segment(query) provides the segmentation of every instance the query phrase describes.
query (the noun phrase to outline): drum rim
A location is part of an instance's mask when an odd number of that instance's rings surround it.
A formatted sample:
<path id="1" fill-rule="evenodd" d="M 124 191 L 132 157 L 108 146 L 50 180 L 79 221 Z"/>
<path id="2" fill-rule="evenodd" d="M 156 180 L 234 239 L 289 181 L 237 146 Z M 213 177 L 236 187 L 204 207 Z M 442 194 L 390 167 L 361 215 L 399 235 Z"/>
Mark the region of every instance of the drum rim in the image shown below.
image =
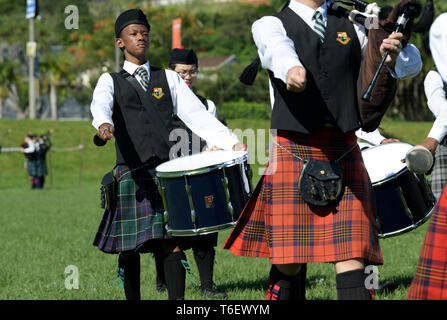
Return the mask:
<path id="1" fill-rule="evenodd" d="M 374 182 L 370 181 L 373 186 L 380 185 L 386 183 L 402 174 L 407 170 L 408 170 L 408 167 L 404 164 L 403 168 L 397 172 L 390 176 Z M 365 168 L 368 172 L 368 168 L 366 168 L 365 160 L 362 155 L 370 150 L 372 150 L 387 145 L 400 144 L 404 144 L 413 147 L 415 146 L 409 143 L 400 141 L 395 141 L 397 142 L 391 142 L 384 144 L 375 145 L 361 150 L 364 166 L 365 164 Z"/>
<path id="2" fill-rule="evenodd" d="M 242 164 L 248 159 L 248 151 L 246 153 L 238 157 L 221 163 L 203 167 L 195 169 L 187 170 L 176 171 L 164 172 L 159 171 L 155 167 L 156 172 L 156 176 L 162 178 L 175 178 L 187 176 L 191 176 L 203 174 L 208 173 L 212 171 L 219 170 L 225 167 L 231 167 L 235 165 Z"/>
<path id="3" fill-rule="evenodd" d="M 407 167 L 404 167 L 399 171 L 390 176 L 383 179 L 375 182 L 371 182 L 371 184 L 373 187 L 378 186 L 380 186 L 389 182 L 397 178 L 407 172 L 407 171 L 411 173 Z"/>
<path id="4" fill-rule="evenodd" d="M 399 230 L 387 233 L 379 233 L 377 237 L 382 238 L 382 239 L 400 235 L 416 229 L 426 222 L 432 215 L 436 206 L 436 203 L 431 209 L 426 215 L 426 216 L 417 222 L 411 225 Z"/>
<path id="5" fill-rule="evenodd" d="M 169 229 L 169 228 L 168 224 L 166 227 L 166 231 L 170 234 L 174 236 L 192 236 L 203 235 L 217 232 L 226 230 L 233 227 L 236 222 L 232 220 L 232 222 L 225 223 L 220 225 L 213 226 L 200 228 L 196 229 L 187 229 L 183 230 L 175 229 Z"/>

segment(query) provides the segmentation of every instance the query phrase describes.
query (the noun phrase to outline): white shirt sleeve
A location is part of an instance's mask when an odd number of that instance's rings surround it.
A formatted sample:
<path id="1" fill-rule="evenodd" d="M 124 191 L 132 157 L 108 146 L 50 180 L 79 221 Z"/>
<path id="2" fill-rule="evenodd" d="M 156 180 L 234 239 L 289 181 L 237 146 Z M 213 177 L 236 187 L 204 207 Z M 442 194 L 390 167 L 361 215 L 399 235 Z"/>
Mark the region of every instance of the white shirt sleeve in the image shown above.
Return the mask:
<path id="1" fill-rule="evenodd" d="M 208 99 L 207 100 L 208 108 L 208 112 L 216 118 L 217 118 L 217 114 L 216 107 L 213 101 Z"/>
<path id="2" fill-rule="evenodd" d="M 356 136 L 361 139 L 373 145 L 379 145 L 382 141 L 386 139 L 386 138 L 381 135 L 378 129 L 375 130 L 371 132 L 366 132 L 361 129 L 358 129 L 356 132 Z"/>
<path id="3" fill-rule="evenodd" d="M 436 18 L 431 27 L 429 34 L 430 50 L 437 68 L 445 83 L 447 80 L 447 23 L 447 12 L 441 14 Z"/>
<path id="4" fill-rule="evenodd" d="M 435 139 L 440 143 L 447 133 L 447 104 L 446 93 L 443 87 L 443 81 L 441 77 L 438 73 L 434 71 L 430 71 L 427 75 L 424 82 L 424 86 L 425 92 L 427 99 L 427 104 L 436 119 L 433 124 L 428 136 Z"/>
<path id="5" fill-rule="evenodd" d="M 295 49 L 293 41 L 288 37 L 282 23 L 278 18 L 271 16 L 266 16 L 254 22 L 252 26 L 252 33 L 254 41 L 258 49 L 258 53 L 263 68 L 272 71 L 275 77 L 281 80 L 285 83 L 288 70 L 295 66 L 302 66 Z"/>
<path id="6" fill-rule="evenodd" d="M 206 109 L 206 108 L 176 72 L 170 70 L 166 70 L 166 74 L 172 98 L 173 99 L 174 111 L 177 115 L 192 131 L 210 144 L 226 150 L 232 150 L 233 145 L 239 142 L 237 136 L 233 133 L 210 113 Z"/>
<path id="7" fill-rule="evenodd" d="M 108 73 L 103 73 L 98 80 L 98 81 L 93 93 L 93 97 L 90 108 L 93 118 L 92 125 L 98 130 L 99 126 L 104 123 L 109 123 L 114 125 L 112 119 L 114 99 L 114 86 L 112 76 Z"/>
<path id="8" fill-rule="evenodd" d="M 24 148 L 24 153 L 32 153 L 37 151 L 36 147 L 36 143 L 34 141 L 30 141 L 28 144 L 27 142 L 28 146 L 27 148 Z"/>

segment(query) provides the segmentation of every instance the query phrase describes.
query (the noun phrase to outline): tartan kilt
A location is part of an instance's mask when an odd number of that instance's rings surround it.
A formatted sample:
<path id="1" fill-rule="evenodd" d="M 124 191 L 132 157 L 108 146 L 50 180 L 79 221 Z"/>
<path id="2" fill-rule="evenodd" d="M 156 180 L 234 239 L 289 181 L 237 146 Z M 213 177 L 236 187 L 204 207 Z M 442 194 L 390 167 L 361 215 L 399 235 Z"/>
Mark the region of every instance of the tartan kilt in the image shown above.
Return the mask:
<path id="1" fill-rule="evenodd" d="M 447 188 L 444 189 L 432 215 L 430 224 L 424 239 L 418 263 L 417 269 L 410 287 L 407 298 L 411 300 L 447 300 Z"/>
<path id="2" fill-rule="evenodd" d="M 447 181 L 447 146 L 443 145 L 444 144 L 439 144 L 436 150 L 435 155 L 435 159 L 433 169 L 431 175 L 431 188 L 437 200 L 439 198 L 442 192 Z"/>
<path id="3" fill-rule="evenodd" d="M 270 148 L 270 157 L 264 173 L 253 194 L 247 203 L 238 221 L 222 247 L 236 255 L 250 257 L 269 257 L 271 264 L 334 262 L 358 258 L 364 259 L 366 264 L 384 264 L 379 243 L 375 212 L 375 200 L 371 183 L 358 146 L 341 161 L 344 177 L 344 194 L 337 204 L 323 207 L 308 205 L 300 195 L 298 184 L 302 165 L 301 161 L 274 144 Z M 325 128 L 311 135 L 288 131 L 279 130 L 274 141 L 301 158 L 334 161 L 356 144 L 357 140 L 354 130 L 345 134 L 334 128 Z"/>
<path id="4" fill-rule="evenodd" d="M 93 245 L 98 247 L 102 251 L 108 253 L 118 253 L 124 251 L 134 250 L 140 252 L 149 252 L 154 250 L 159 245 L 158 240 L 167 238 L 164 226 L 163 215 L 164 208 L 153 177 L 155 177 L 155 169 L 150 169 L 146 167 L 130 172 L 128 166 L 121 165 L 117 167 L 116 176 L 118 183 L 116 209 L 112 212 L 106 209 L 93 242 Z"/>
<path id="5" fill-rule="evenodd" d="M 47 175 L 47 171 L 46 160 L 44 159 L 27 159 L 26 162 L 28 175 L 38 177 L 45 176 Z"/>

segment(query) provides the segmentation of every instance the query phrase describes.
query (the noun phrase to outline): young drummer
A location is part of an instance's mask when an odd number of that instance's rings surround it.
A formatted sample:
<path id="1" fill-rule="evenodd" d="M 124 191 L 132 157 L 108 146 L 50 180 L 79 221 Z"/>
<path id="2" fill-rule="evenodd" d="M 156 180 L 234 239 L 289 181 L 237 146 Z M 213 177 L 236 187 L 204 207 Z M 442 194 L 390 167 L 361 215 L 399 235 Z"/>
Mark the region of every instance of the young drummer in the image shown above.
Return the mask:
<path id="1" fill-rule="evenodd" d="M 123 52 L 125 60 L 122 71 L 118 73 L 105 73 L 101 75 L 94 91 L 91 112 L 93 116 L 93 125 L 98 131 L 97 135 L 104 140 L 111 140 L 115 137 L 116 161 L 117 199 L 113 210 L 106 210 L 93 243 L 103 252 L 119 254 L 119 270 L 124 279 L 124 290 L 127 299 L 140 299 L 140 253 L 153 252 L 162 248 L 166 254 L 164 265 L 169 299 L 183 299 L 185 287 L 185 270 L 180 261 L 187 258 L 177 240 L 166 235 L 163 223 L 163 206 L 155 184 L 154 173 L 156 165 L 169 160 L 171 144 L 169 140 L 169 132 L 180 125 L 174 114 L 195 133 L 215 145 L 226 150 L 245 150 L 246 146 L 238 141 L 237 137 L 206 111 L 205 107 L 175 71 L 163 70 L 150 65 L 146 57 L 150 39 L 149 34 L 150 26 L 144 13 L 138 9 L 131 9 L 120 14 L 115 23 L 115 43 Z"/>
<path id="2" fill-rule="evenodd" d="M 219 292 L 213 281 L 213 276 L 215 255 L 215 251 L 214 247 L 217 246 L 218 233 L 213 233 L 208 235 L 203 235 L 183 240 L 191 244 L 195 261 L 197 265 L 199 273 L 202 293 L 208 297 L 213 298 L 225 298 L 227 295 L 223 292 Z M 171 52 L 169 68 L 179 74 L 189 88 L 193 89 L 197 78 L 198 70 L 198 61 L 197 56 L 193 50 L 179 49 L 175 49 Z M 188 132 L 189 144 L 189 150 L 188 155 L 200 152 L 207 148 L 212 148 L 212 146 L 207 146 L 205 141 L 202 140 L 186 128 Z M 162 268 L 164 256 L 163 252 L 157 252 L 155 256 L 157 271 L 157 289 L 162 290 L 165 286 L 165 278 L 163 268 Z M 216 117 L 216 108 L 214 102 L 195 93 L 206 107 L 209 113 Z"/>

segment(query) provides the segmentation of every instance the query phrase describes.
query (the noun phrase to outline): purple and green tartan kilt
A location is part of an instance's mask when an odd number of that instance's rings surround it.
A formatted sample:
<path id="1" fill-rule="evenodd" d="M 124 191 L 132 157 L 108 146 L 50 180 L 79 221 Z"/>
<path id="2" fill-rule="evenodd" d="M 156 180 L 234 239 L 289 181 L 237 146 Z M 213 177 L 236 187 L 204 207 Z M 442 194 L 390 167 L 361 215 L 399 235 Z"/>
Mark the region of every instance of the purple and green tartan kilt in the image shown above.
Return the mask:
<path id="1" fill-rule="evenodd" d="M 124 251 L 134 250 L 140 252 L 146 252 L 153 251 L 155 247 L 159 245 L 159 241 L 168 237 L 165 231 L 163 217 L 163 204 L 158 192 L 154 178 L 155 176 L 155 169 L 148 167 L 141 168 L 134 171 L 130 171 L 128 166 L 121 165 L 117 167 L 116 178 L 118 182 L 117 191 L 117 199 L 116 208 L 113 213 L 106 209 L 95 237 L 93 245 L 98 247 L 101 251 L 108 253 L 118 253 Z"/>
<path id="2" fill-rule="evenodd" d="M 47 174 L 47 168 L 45 159 L 27 159 L 26 163 L 27 165 L 27 171 L 29 176 L 38 177 L 46 176 Z"/>
<path id="3" fill-rule="evenodd" d="M 271 264 L 309 263 L 320 262 L 337 262 L 356 258 L 364 259 L 367 264 L 383 264 L 379 242 L 375 211 L 375 199 L 370 180 L 362 159 L 360 149 L 357 147 L 342 160 L 345 188 L 344 195 L 336 205 L 321 207 L 308 205 L 300 195 L 298 183 L 303 162 L 276 145 L 270 147 L 270 159 L 265 172 L 222 248 L 228 249 L 234 254 L 240 256 L 269 258 Z M 290 152 L 303 158 L 329 161 L 333 161 L 358 143 L 354 131 L 345 134 L 333 128 L 325 128 L 312 135 L 279 130 L 274 140 Z"/>
<path id="4" fill-rule="evenodd" d="M 408 300 L 447 300 L 447 187 L 445 187 L 432 215 L 430 224 L 425 236 L 420 255 L 417 268 L 407 296 Z"/>

